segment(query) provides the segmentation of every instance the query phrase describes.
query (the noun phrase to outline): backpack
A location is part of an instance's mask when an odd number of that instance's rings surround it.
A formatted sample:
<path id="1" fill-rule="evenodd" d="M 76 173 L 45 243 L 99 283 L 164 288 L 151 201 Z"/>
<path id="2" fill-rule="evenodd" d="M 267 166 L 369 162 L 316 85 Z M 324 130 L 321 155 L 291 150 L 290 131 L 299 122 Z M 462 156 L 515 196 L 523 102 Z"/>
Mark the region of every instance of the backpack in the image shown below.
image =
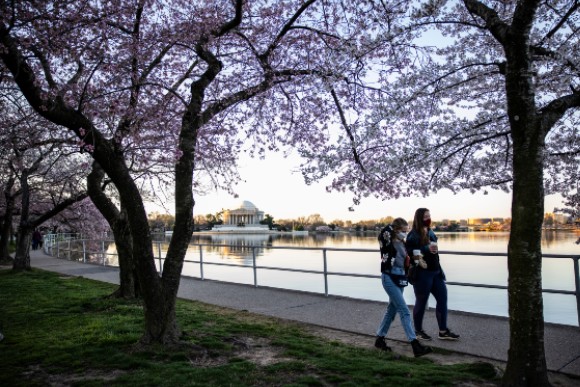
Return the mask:
<path id="1" fill-rule="evenodd" d="M 392 267 L 396 254 L 396 250 L 392 242 L 394 235 L 394 231 L 393 226 L 389 224 L 382 229 L 379 233 L 378 239 L 380 248 L 381 260 L 381 273 L 389 271 Z"/>

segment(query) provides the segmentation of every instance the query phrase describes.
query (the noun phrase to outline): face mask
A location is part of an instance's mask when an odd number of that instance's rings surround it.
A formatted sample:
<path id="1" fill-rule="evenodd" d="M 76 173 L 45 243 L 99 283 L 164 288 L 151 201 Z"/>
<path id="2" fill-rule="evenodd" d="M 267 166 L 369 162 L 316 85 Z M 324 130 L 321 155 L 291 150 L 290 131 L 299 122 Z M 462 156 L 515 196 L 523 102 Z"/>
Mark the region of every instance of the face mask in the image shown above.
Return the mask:
<path id="1" fill-rule="evenodd" d="M 400 240 L 404 240 L 406 238 L 407 234 L 408 233 L 403 232 L 399 232 L 398 234 L 397 232 L 397 235 Z"/>
<path id="2" fill-rule="evenodd" d="M 423 222 L 424 226 L 429 227 L 430 227 L 431 223 L 431 219 L 430 218 L 426 220 L 423 220 Z"/>

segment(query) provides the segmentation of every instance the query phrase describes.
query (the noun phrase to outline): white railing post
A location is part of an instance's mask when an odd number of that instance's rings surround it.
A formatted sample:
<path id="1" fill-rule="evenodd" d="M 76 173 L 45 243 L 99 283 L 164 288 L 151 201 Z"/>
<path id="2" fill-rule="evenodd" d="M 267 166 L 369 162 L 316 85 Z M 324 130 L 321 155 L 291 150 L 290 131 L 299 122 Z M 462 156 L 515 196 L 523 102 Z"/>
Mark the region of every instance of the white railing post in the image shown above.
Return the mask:
<path id="1" fill-rule="evenodd" d="M 256 262 L 256 253 L 255 248 L 254 246 L 250 247 L 252 248 L 253 266 L 254 287 L 258 287 L 257 271 Z"/>
<path id="2" fill-rule="evenodd" d="M 86 248 L 85 241 L 83 238 L 82 242 L 83 258 L 83 263 L 86 263 Z"/>
<path id="3" fill-rule="evenodd" d="M 200 263 L 200 276 L 201 280 L 204 280 L 204 273 L 203 260 L 203 256 L 202 245 L 199 245 Z"/>
<path id="4" fill-rule="evenodd" d="M 106 265 L 105 242 L 103 239 L 101 242 L 102 260 L 102 265 L 104 266 Z"/>
<path id="5" fill-rule="evenodd" d="M 324 280 L 325 296 L 329 297 L 328 296 L 328 279 L 327 260 L 327 250 L 325 249 L 323 249 L 323 266 L 324 272 L 323 277 L 324 275 Z"/>

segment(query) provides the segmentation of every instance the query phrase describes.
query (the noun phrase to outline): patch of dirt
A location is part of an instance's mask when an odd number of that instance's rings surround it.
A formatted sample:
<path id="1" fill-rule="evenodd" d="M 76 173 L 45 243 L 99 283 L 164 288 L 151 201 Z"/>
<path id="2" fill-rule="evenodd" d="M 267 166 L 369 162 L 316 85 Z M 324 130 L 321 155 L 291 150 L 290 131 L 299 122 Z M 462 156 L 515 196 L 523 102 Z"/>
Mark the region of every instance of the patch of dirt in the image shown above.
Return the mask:
<path id="1" fill-rule="evenodd" d="M 126 371 L 118 370 L 109 370 L 105 371 L 88 369 L 83 371 L 82 374 L 48 374 L 39 364 L 29 367 L 29 371 L 22 376 L 26 379 L 35 380 L 42 380 L 44 385 L 45 384 L 52 387 L 65 387 L 77 384 L 83 384 L 82 382 L 98 380 L 102 382 L 106 382 L 115 380 L 120 376 L 127 373 Z"/>
<path id="2" fill-rule="evenodd" d="M 286 361 L 293 360 L 286 358 L 280 357 L 282 351 L 278 348 L 274 347 L 270 344 L 270 341 L 264 338 L 259 338 L 245 337 L 243 338 L 236 338 L 235 346 L 241 347 L 239 352 L 236 353 L 236 357 L 244 359 L 261 366 L 266 366 Z"/>
<path id="3" fill-rule="evenodd" d="M 241 358 L 260 366 L 266 366 L 286 361 L 289 361 L 293 359 L 280 357 L 282 350 L 272 345 L 268 339 L 251 337 L 229 337 L 223 340 L 229 343 L 234 347 L 234 352 L 225 356 L 217 354 L 211 354 L 207 353 L 201 356 L 194 357 L 190 357 L 189 360 L 192 366 L 201 367 L 216 367 L 222 365 L 227 364 L 231 357 Z"/>

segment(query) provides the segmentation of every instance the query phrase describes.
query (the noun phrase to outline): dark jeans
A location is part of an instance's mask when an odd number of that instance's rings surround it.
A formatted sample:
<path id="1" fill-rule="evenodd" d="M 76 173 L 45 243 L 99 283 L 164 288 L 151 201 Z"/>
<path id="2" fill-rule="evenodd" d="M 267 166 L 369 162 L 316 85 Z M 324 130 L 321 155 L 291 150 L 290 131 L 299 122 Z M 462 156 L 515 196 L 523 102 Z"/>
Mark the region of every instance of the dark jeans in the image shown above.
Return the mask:
<path id="1" fill-rule="evenodd" d="M 417 280 L 413 286 L 416 299 L 413 311 L 413 318 L 415 330 L 419 331 L 423 329 L 423 319 L 430 294 L 433 294 L 436 301 L 436 316 L 440 332 L 447 329 L 447 316 L 448 312 L 447 303 L 447 290 L 445 282 L 441 275 L 441 271 L 437 271 L 419 270 L 417 274 Z"/>

